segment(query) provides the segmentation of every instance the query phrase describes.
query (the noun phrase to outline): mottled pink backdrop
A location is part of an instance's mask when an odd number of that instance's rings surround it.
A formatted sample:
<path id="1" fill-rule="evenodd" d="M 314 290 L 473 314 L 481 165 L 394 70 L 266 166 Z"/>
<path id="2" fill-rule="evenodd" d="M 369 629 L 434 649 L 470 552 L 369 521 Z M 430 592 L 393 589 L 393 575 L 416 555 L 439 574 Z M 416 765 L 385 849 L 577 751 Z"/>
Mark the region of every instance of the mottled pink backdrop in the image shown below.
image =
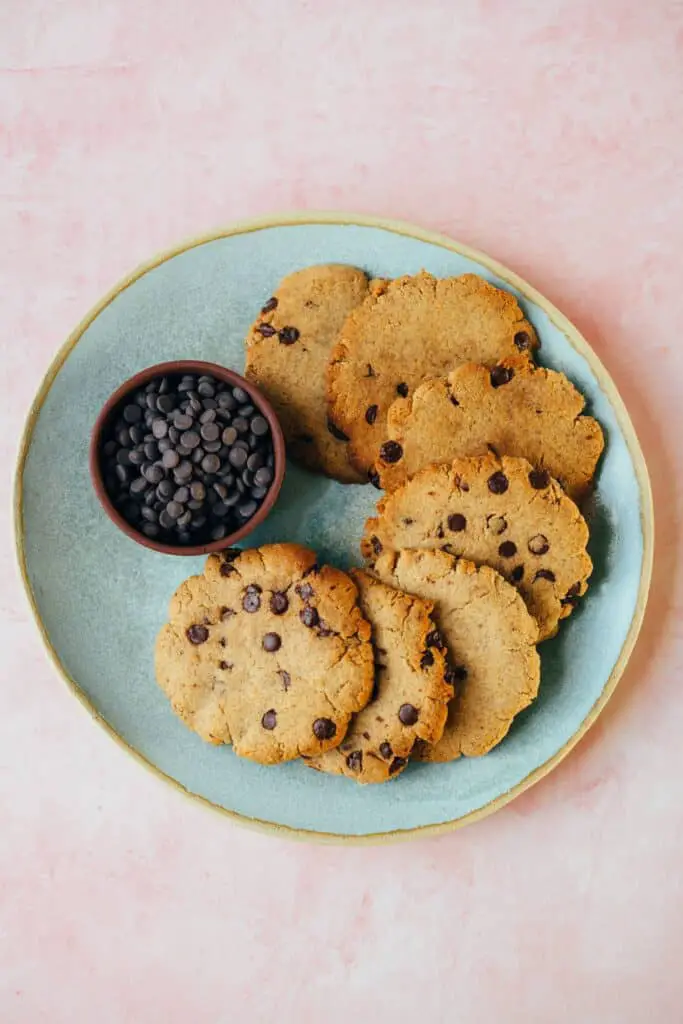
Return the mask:
<path id="1" fill-rule="evenodd" d="M 213 1024 L 221 1021 L 348 1024 L 350 1020 L 549 1024 L 678 1024 L 683 1018 L 683 592 L 680 523 L 683 470 L 683 5 L 673 0 L 196 0 L 0 0 L 0 279 L 3 358 L 0 444 L 8 486 L 21 419 L 56 348 L 103 291 L 154 251 L 237 218 L 290 208 L 339 208 L 413 220 L 489 252 L 525 276 L 578 324 L 612 372 L 629 406 L 649 460 L 659 519 L 654 589 L 643 635 L 616 698 L 589 737 L 554 775 L 492 819 L 442 839 L 384 848 L 318 848 L 252 834 L 184 799 L 127 758 L 84 714 L 46 660 L 15 577 L 8 507 L 3 507 L 0 762 L 0 1020 L 5 1024 Z"/>

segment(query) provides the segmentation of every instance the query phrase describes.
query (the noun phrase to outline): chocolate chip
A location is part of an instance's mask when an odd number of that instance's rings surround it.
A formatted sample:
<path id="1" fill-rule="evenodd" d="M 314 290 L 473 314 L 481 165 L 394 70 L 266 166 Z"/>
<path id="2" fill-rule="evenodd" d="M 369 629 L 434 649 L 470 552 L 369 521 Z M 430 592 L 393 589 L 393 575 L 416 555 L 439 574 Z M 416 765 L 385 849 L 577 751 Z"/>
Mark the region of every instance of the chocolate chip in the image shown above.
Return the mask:
<path id="1" fill-rule="evenodd" d="M 385 463 L 392 464 L 397 462 L 403 457 L 403 450 L 401 445 L 392 439 L 383 443 L 380 449 L 380 457 Z"/>
<path id="2" fill-rule="evenodd" d="M 447 521 L 449 529 L 454 532 L 461 532 L 466 529 L 467 521 L 465 516 L 459 513 L 456 513 L 449 516 Z"/>
<path id="3" fill-rule="evenodd" d="M 389 742 L 383 741 L 379 747 L 379 752 L 383 758 L 389 760 L 393 755 L 393 750 Z"/>
<path id="4" fill-rule="evenodd" d="M 234 468 L 239 470 L 243 469 L 246 464 L 248 457 L 247 451 L 241 447 L 233 447 L 230 451 L 228 458 L 229 464 Z"/>
<path id="5" fill-rule="evenodd" d="M 261 603 L 260 592 L 259 588 L 252 587 L 247 587 L 242 603 L 242 606 L 245 611 L 249 613 L 255 613 L 260 609 Z"/>
<path id="6" fill-rule="evenodd" d="M 284 592 L 274 592 L 270 599 L 269 605 L 271 612 L 275 615 L 279 615 L 283 614 L 287 611 L 289 604 L 287 596 Z"/>
<path id="7" fill-rule="evenodd" d="M 530 346 L 531 340 L 529 334 L 525 331 L 519 331 L 514 336 L 514 343 L 518 349 L 518 350 L 523 351 L 527 350 Z"/>
<path id="8" fill-rule="evenodd" d="M 264 650 L 270 653 L 277 651 L 281 646 L 281 638 L 276 632 L 267 632 L 263 638 L 262 645 Z"/>
<path id="9" fill-rule="evenodd" d="M 308 583 L 300 584 L 295 587 L 295 592 L 304 600 L 309 600 L 314 594 L 313 587 Z"/>
<path id="10" fill-rule="evenodd" d="M 374 424 L 377 416 L 378 410 L 378 406 L 375 404 L 370 406 L 366 410 L 365 417 L 366 422 L 370 425 Z"/>
<path id="11" fill-rule="evenodd" d="M 319 615 L 317 609 L 311 606 L 307 605 L 300 611 L 299 616 L 301 621 L 306 627 L 311 628 L 315 627 L 319 622 Z"/>
<path id="12" fill-rule="evenodd" d="M 220 460 L 216 454 L 207 454 L 203 459 L 201 463 L 202 470 L 207 473 L 217 473 L 221 466 Z"/>
<path id="13" fill-rule="evenodd" d="M 264 337 L 271 337 L 277 333 L 276 329 L 269 324 L 265 323 L 260 323 L 262 324 L 257 325 L 256 330 Z"/>
<path id="14" fill-rule="evenodd" d="M 529 482 L 534 489 L 543 489 L 549 486 L 550 482 L 550 476 L 548 472 L 544 470 L 533 469 L 529 474 Z"/>
<path id="15" fill-rule="evenodd" d="M 327 718 L 319 718 L 314 721 L 312 727 L 314 735 L 317 739 L 322 741 L 330 739 L 335 736 L 337 731 L 336 724 L 331 720 Z"/>
<path id="16" fill-rule="evenodd" d="M 136 404 L 128 404 L 123 411 L 123 419 L 129 424 L 134 424 L 140 421 L 142 417 L 142 412 L 140 406 Z"/>
<path id="17" fill-rule="evenodd" d="M 329 417 L 327 420 L 327 428 L 330 434 L 338 440 L 343 441 L 348 441 L 349 439 L 348 435 L 343 432 Z"/>
<path id="18" fill-rule="evenodd" d="M 434 656 L 432 652 L 426 649 L 421 658 L 420 665 L 423 670 L 424 670 L 434 664 Z"/>
<path id="19" fill-rule="evenodd" d="M 204 441 L 213 442 L 219 439 L 221 432 L 220 427 L 215 422 L 211 421 L 202 424 L 200 428 L 200 433 L 201 437 Z M 199 442 L 199 437 L 197 440 L 197 445 Z"/>
<path id="20" fill-rule="evenodd" d="M 550 546 L 547 537 L 541 534 L 537 534 L 528 540 L 528 548 L 531 553 L 538 556 L 545 554 L 548 551 Z"/>
<path id="21" fill-rule="evenodd" d="M 226 577 L 237 571 L 232 564 L 227 563 L 223 563 L 220 567 L 220 575 Z"/>
<path id="22" fill-rule="evenodd" d="M 279 332 L 278 336 L 281 344 L 290 345 L 294 343 L 298 340 L 300 334 L 297 328 L 292 326 L 284 326 Z"/>
<path id="23" fill-rule="evenodd" d="M 517 548 L 514 542 L 510 541 L 502 542 L 499 547 L 498 552 L 501 557 L 508 558 L 513 557 L 517 552 Z"/>
<path id="24" fill-rule="evenodd" d="M 445 681 L 450 685 L 454 686 L 459 682 L 463 682 L 467 677 L 467 671 L 465 667 L 460 665 L 456 665 L 447 669 L 444 675 Z"/>
<path id="25" fill-rule="evenodd" d="M 389 769 L 389 774 L 392 775 L 402 769 L 407 763 L 407 759 L 398 757 L 395 757 L 391 763 Z"/>
<path id="26" fill-rule="evenodd" d="M 269 426 L 265 417 L 258 415 L 251 418 L 250 425 L 251 430 L 258 438 L 265 436 L 269 430 Z"/>
<path id="27" fill-rule="evenodd" d="M 358 772 L 362 771 L 363 755 L 361 750 L 354 750 L 346 758 L 346 762 L 347 766 L 351 771 Z"/>
<path id="28" fill-rule="evenodd" d="M 371 546 L 375 554 L 378 555 L 382 552 L 383 548 L 382 544 L 378 538 L 373 535 L 370 539 Z"/>
<path id="29" fill-rule="evenodd" d="M 403 397 L 407 397 L 409 392 L 409 388 L 408 384 L 404 383 L 399 383 L 396 387 L 396 391 L 399 396 Z"/>
<path id="30" fill-rule="evenodd" d="M 277 308 L 278 304 L 278 299 L 274 296 L 269 298 L 261 310 L 262 314 L 266 314 L 272 311 Z"/>
<path id="31" fill-rule="evenodd" d="M 550 570 L 546 569 L 539 569 L 536 573 L 533 579 L 533 583 L 541 579 L 546 580 L 551 582 L 555 582 L 556 578 L 554 573 Z"/>
<path id="32" fill-rule="evenodd" d="M 560 602 L 563 605 L 575 606 L 577 604 L 580 593 L 580 583 L 577 582 L 571 586 Z"/>
<path id="33" fill-rule="evenodd" d="M 490 374 L 490 380 L 493 388 L 497 388 L 508 383 L 514 377 L 514 371 L 512 368 L 504 366 L 495 366 Z"/>
<path id="34" fill-rule="evenodd" d="M 510 574 L 510 580 L 515 583 L 519 582 L 523 579 L 524 573 L 524 565 L 519 565 L 511 570 Z"/>
<path id="35" fill-rule="evenodd" d="M 197 645 L 204 643 L 208 639 L 209 631 L 204 625 L 194 624 L 187 629 L 186 634 L 188 639 L 192 644 Z"/>
<path id="36" fill-rule="evenodd" d="M 434 647 L 440 650 L 445 649 L 445 642 L 440 632 L 436 628 L 427 634 L 426 641 L 428 647 Z"/>
<path id="37" fill-rule="evenodd" d="M 491 475 L 488 480 L 488 487 L 491 492 L 495 494 L 503 494 L 508 490 L 509 484 L 507 477 L 500 470 Z"/>
<path id="38" fill-rule="evenodd" d="M 496 515 L 488 515 L 486 520 L 488 529 L 495 535 L 501 535 L 507 528 L 507 522 L 504 517 Z"/>
<path id="39" fill-rule="evenodd" d="M 289 673 L 285 670 L 278 670 L 278 674 L 280 677 L 285 691 L 289 690 L 291 683 L 291 677 Z"/>
<path id="40" fill-rule="evenodd" d="M 376 489 L 381 490 L 381 486 L 380 479 L 379 475 L 376 470 L 370 469 L 368 472 L 368 480 Z"/>
<path id="41" fill-rule="evenodd" d="M 276 728 L 277 722 L 277 715 L 275 709 L 270 709 L 264 713 L 261 722 L 263 728 L 270 731 Z"/>
<path id="42" fill-rule="evenodd" d="M 418 721 L 419 713 L 417 709 L 411 704 L 405 703 L 399 709 L 398 716 L 402 724 L 409 726 L 413 725 Z"/>
<path id="43" fill-rule="evenodd" d="M 233 668 L 233 663 L 223 660 L 219 661 L 219 668 L 225 671 L 229 670 Z"/>

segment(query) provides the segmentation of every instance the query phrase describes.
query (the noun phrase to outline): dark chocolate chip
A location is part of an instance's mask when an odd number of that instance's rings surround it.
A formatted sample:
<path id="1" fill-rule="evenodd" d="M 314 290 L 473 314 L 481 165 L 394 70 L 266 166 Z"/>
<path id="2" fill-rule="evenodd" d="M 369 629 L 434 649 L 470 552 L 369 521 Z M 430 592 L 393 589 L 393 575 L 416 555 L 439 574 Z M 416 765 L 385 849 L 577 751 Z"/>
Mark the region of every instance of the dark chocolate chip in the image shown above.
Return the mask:
<path id="1" fill-rule="evenodd" d="M 208 639 L 209 631 L 204 625 L 194 624 L 187 629 L 186 634 L 190 643 L 197 645 L 204 643 Z"/>
<path id="2" fill-rule="evenodd" d="M 269 433 L 269 426 L 267 420 L 262 416 L 258 415 L 251 418 L 250 425 L 251 430 L 258 438 L 263 437 Z"/>
<path id="3" fill-rule="evenodd" d="M 533 583 L 540 579 L 546 580 L 550 582 L 555 582 L 556 578 L 554 573 L 550 570 L 546 569 L 539 569 L 534 576 Z"/>
<path id="4" fill-rule="evenodd" d="M 201 437 L 204 441 L 213 442 L 217 441 L 221 435 L 220 427 L 214 422 L 206 422 L 201 425 L 200 432 Z M 198 438 L 197 443 L 200 443 Z"/>
<path id="5" fill-rule="evenodd" d="M 337 731 L 336 724 L 331 720 L 327 718 L 319 718 L 314 721 L 312 727 L 314 735 L 317 739 L 322 741 L 330 739 L 335 736 Z"/>
<path id="6" fill-rule="evenodd" d="M 499 471 L 491 475 L 488 480 L 488 487 L 492 494 L 503 494 L 508 490 L 509 484 L 508 480 L 504 473 Z"/>
<path id="7" fill-rule="evenodd" d="M 216 454 L 211 453 L 206 455 L 201 462 L 202 469 L 207 473 L 217 473 L 221 466 L 220 460 Z"/>
<path id="8" fill-rule="evenodd" d="M 368 424 L 371 425 L 375 423 L 378 411 L 378 407 L 375 403 L 366 409 L 365 415 L 365 419 Z"/>
<path id="9" fill-rule="evenodd" d="M 289 604 L 287 596 L 284 592 L 274 592 L 270 599 L 269 605 L 271 612 L 275 615 L 279 615 L 283 614 L 287 611 Z"/>
<path id="10" fill-rule="evenodd" d="M 314 607 L 307 605 L 300 611 L 299 616 L 301 621 L 306 627 L 311 628 L 315 627 L 319 622 L 319 615 L 317 611 Z"/>
<path id="11" fill-rule="evenodd" d="M 308 600 L 314 595 L 314 591 L 312 586 L 308 583 L 304 584 L 300 584 L 295 587 L 296 593 L 304 600 Z"/>
<path id="12" fill-rule="evenodd" d="M 426 650 L 423 654 L 421 658 L 420 665 L 423 670 L 433 665 L 434 663 L 434 655 L 430 650 Z"/>
<path id="13" fill-rule="evenodd" d="M 426 641 L 428 647 L 435 647 L 440 650 L 445 649 L 445 642 L 440 632 L 436 628 L 427 634 Z"/>
<path id="14" fill-rule="evenodd" d="M 291 678 L 290 673 L 285 670 L 278 670 L 278 675 L 280 676 L 283 686 L 284 690 L 287 691 L 291 684 Z"/>
<path id="15" fill-rule="evenodd" d="M 459 513 L 456 513 L 449 516 L 447 521 L 449 529 L 454 532 L 461 532 L 466 529 L 467 521 L 465 516 Z"/>
<path id="16" fill-rule="evenodd" d="M 544 470 L 533 469 L 529 474 L 529 482 L 534 489 L 543 489 L 549 486 L 550 482 L 550 476 L 548 472 Z"/>
<path id="17" fill-rule="evenodd" d="M 518 349 L 518 350 L 523 351 L 527 350 L 530 346 L 531 340 L 529 334 L 525 331 L 519 331 L 514 336 L 514 343 Z"/>
<path id="18" fill-rule="evenodd" d="M 494 535 L 499 535 L 505 532 L 507 528 L 507 523 L 504 517 L 493 514 L 487 516 L 486 522 L 489 529 Z"/>
<path id="19" fill-rule="evenodd" d="M 380 744 L 379 748 L 379 752 L 383 758 L 389 760 L 393 755 L 393 750 L 389 742 L 385 741 Z"/>
<path id="20" fill-rule="evenodd" d="M 396 387 L 396 391 L 399 396 L 403 397 L 407 397 L 409 392 L 409 388 L 408 384 L 401 382 Z"/>
<path id="21" fill-rule="evenodd" d="M 260 323 L 262 324 L 257 325 L 256 330 L 264 337 L 271 337 L 277 333 L 276 329 L 269 324 L 265 323 Z"/>
<path id="22" fill-rule="evenodd" d="M 379 475 L 376 470 L 370 469 L 368 472 L 368 480 L 376 489 L 381 490 L 381 486 L 380 479 Z"/>
<path id="23" fill-rule="evenodd" d="M 409 726 L 414 725 L 418 720 L 419 716 L 419 712 L 412 704 L 406 703 L 399 708 L 398 716 L 402 724 Z"/>
<path id="24" fill-rule="evenodd" d="M 495 366 L 490 373 L 490 380 L 493 388 L 497 388 L 506 384 L 514 377 L 514 371 L 512 368 L 504 366 Z"/>
<path id="25" fill-rule="evenodd" d="M 262 314 L 266 314 L 272 311 L 277 308 L 278 304 L 278 299 L 273 295 L 264 305 L 261 310 Z"/>
<path id="26" fill-rule="evenodd" d="M 281 639 L 278 633 L 273 632 L 269 632 L 264 635 L 262 643 L 263 649 L 269 653 L 273 653 L 280 649 L 281 645 Z"/>
<path id="27" fill-rule="evenodd" d="M 524 573 L 524 565 L 519 565 L 511 570 L 510 575 L 510 580 L 515 583 L 519 582 L 523 579 Z"/>
<path id="28" fill-rule="evenodd" d="M 528 548 L 531 553 L 538 556 L 545 554 L 548 551 L 550 546 L 547 537 L 541 534 L 537 534 L 528 540 Z"/>
<path id="29" fill-rule="evenodd" d="M 277 715 L 275 709 L 270 709 L 264 713 L 261 722 L 263 728 L 269 731 L 275 729 L 277 722 Z"/>
<path id="30" fill-rule="evenodd" d="M 395 757 L 391 763 L 389 769 L 389 774 L 392 775 L 402 769 L 407 763 L 407 759 L 398 757 Z"/>
<path id="31" fill-rule="evenodd" d="M 382 544 L 378 538 L 373 535 L 370 540 L 372 548 L 375 554 L 378 555 L 382 552 L 383 548 Z"/>
<path id="32" fill-rule="evenodd" d="M 447 669 L 444 675 L 445 681 L 450 685 L 454 686 L 459 682 L 463 682 L 467 677 L 467 669 L 463 666 L 457 665 Z"/>
<path id="33" fill-rule="evenodd" d="M 256 613 L 260 608 L 261 605 L 260 590 L 253 587 L 247 587 L 242 603 L 242 606 L 245 611 L 249 613 Z"/>
<path id="34" fill-rule="evenodd" d="M 285 326 L 279 331 L 278 336 L 280 343 L 287 345 L 291 345 L 297 341 L 300 335 L 300 334 L 297 328 L 292 326 Z"/>
<path id="35" fill-rule="evenodd" d="M 142 417 L 142 412 L 140 406 L 136 404 L 128 404 L 123 411 L 123 419 L 129 424 L 134 424 L 139 422 Z"/>
<path id="36" fill-rule="evenodd" d="M 403 457 L 403 450 L 400 444 L 394 440 L 390 440 L 383 443 L 380 449 L 380 456 L 383 461 L 388 464 L 392 464 L 397 462 Z"/>
<path id="37" fill-rule="evenodd" d="M 362 771 L 363 755 L 361 750 L 354 750 L 346 758 L 346 762 L 347 766 L 351 771 L 358 772 Z"/>
<path id="38" fill-rule="evenodd" d="M 498 553 L 501 557 L 508 558 L 513 557 L 517 552 L 517 548 L 514 542 L 510 541 L 505 541 L 499 545 Z"/>

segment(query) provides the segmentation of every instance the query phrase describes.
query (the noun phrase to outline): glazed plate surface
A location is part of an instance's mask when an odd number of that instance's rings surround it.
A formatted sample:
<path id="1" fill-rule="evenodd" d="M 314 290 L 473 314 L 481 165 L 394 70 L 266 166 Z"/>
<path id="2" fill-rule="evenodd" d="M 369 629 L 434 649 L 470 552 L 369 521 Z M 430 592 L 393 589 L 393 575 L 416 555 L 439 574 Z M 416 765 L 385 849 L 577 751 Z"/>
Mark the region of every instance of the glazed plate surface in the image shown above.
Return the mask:
<path id="1" fill-rule="evenodd" d="M 455 827 L 495 810 L 552 769 L 593 722 L 616 686 L 640 628 L 650 579 L 653 537 L 651 497 L 646 468 L 630 419 L 603 365 L 574 327 L 538 293 L 502 266 L 449 240 L 407 225 L 339 214 L 299 214 L 239 225 L 159 256 L 116 287 L 80 325 L 57 356 L 37 396 L 28 421 L 17 474 L 16 519 L 19 559 L 33 609 L 53 658 L 75 694 L 126 748 L 190 793 L 243 821 L 313 838 L 397 838 Z M 345 779 L 320 775 L 297 762 L 270 769 L 236 758 L 229 747 L 208 747 L 181 724 L 153 680 L 153 645 L 175 587 L 204 561 L 156 554 L 132 542 L 105 516 L 89 483 L 87 457 L 90 430 L 106 397 L 128 377 L 152 363 L 175 359 L 203 359 L 244 371 L 243 339 L 250 323 L 281 277 L 302 266 L 327 262 L 352 263 L 374 276 L 392 277 L 425 269 L 440 277 L 472 271 L 515 293 L 542 340 L 540 362 L 570 376 L 606 432 L 606 446 L 589 515 L 594 573 L 588 595 L 554 640 L 541 645 L 542 679 L 539 700 L 516 720 L 506 740 L 488 756 L 442 765 L 413 765 L 389 785 L 360 787 Z M 379 493 L 372 487 L 345 487 L 289 465 L 282 491 L 272 514 L 246 542 L 298 541 L 342 567 L 361 563 L 357 544 Z"/>

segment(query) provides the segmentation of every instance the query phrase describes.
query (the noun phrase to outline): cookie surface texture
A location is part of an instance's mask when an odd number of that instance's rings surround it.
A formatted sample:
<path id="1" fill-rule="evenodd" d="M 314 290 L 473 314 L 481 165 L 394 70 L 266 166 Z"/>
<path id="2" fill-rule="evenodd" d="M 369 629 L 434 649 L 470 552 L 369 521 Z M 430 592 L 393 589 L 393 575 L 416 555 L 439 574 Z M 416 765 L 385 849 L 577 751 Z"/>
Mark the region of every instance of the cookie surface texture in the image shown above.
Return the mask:
<path id="1" fill-rule="evenodd" d="M 340 331 L 338 343 L 332 351 L 328 373 L 328 395 L 332 420 L 349 436 L 352 462 L 364 472 L 370 471 L 386 438 L 386 420 L 389 407 L 397 397 L 408 397 L 427 377 L 446 374 L 462 363 L 477 362 L 491 367 L 507 357 L 528 358 L 537 344 L 536 335 L 514 297 L 473 274 L 441 279 L 425 272 L 379 284 L 357 308 L 350 313 Z"/>
<path id="2" fill-rule="evenodd" d="M 358 607 L 356 586 L 344 572 L 326 566 L 318 568 L 314 552 L 294 544 L 273 544 L 240 552 L 235 550 L 209 556 L 203 574 L 189 578 L 179 587 L 171 601 L 169 620 L 158 636 L 155 655 L 156 678 L 176 713 L 207 742 L 232 743 L 237 754 L 267 764 L 289 760 L 301 754 L 311 757 L 341 743 L 351 715 L 362 708 L 370 697 L 374 677 L 370 627 Z"/>
<path id="3" fill-rule="evenodd" d="M 461 756 L 480 756 L 491 750 L 505 737 L 516 714 L 531 703 L 537 694 L 540 680 L 540 662 L 535 645 L 537 629 L 518 592 L 493 570 L 434 550 L 406 551 L 382 554 L 374 567 L 378 576 L 386 582 L 433 602 L 435 619 L 440 633 L 447 645 L 451 666 L 448 677 L 455 684 L 455 697 L 449 706 L 448 718 L 442 738 L 432 746 L 418 744 L 415 753 L 422 761 L 451 761 Z"/>
<path id="4" fill-rule="evenodd" d="M 579 501 L 588 489 L 604 445 L 602 430 L 595 419 L 583 414 L 584 399 L 565 374 L 510 360 L 491 369 L 475 364 L 460 366 L 446 377 L 427 380 L 408 398 L 395 401 L 388 411 L 387 434 L 392 446 L 392 461 L 379 460 L 377 466 L 382 486 L 392 491 L 425 465 L 458 457 L 485 455 L 492 447 L 499 455 L 523 456 L 559 481 L 574 500 Z"/>
<path id="5" fill-rule="evenodd" d="M 593 564 L 586 550 L 589 531 L 578 508 L 546 471 L 534 469 L 525 459 L 488 455 L 480 458 L 462 459 L 427 467 L 377 503 L 378 517 L 367 520 L 361 551 L 371 563 L 383 550 L 398 550 L 402 548 L 436 548 L 493 567 L 518 588 L 539 626 L 539 639 L 547 639 L 556 633 L 559 621 L 569 615 L 586 588 Z"/>
<path id="6" fill-rule="evenodd" d="M 368 478 L 353 468 L 348 459 L 348 445 L 333 425 L 328 426 L 326 375 L 329 356 L 345 318 L 368 294 L 369 281 L 362 270 L 346 265 L 322 265 L 305 268 L 284 278 L 250 329 L 246 341 L 246 376 L 260 387 L 273 403 L 283 428 L 290 456 L 313 471 L 323 473 L 345 483 L 366 483 Z"/>
<path id="7" fill-rule="evenodd" d="M 432 744 L 441 737 L 446 720 L 448 703 L 454 691 L 443 679 L 446 668 L 442 640 L 431 617 L 431 602 L 406 594 L 387 585 L 362 570 L 352 570 L 350 574 L 358 588 L 361 609 L 371 625 L 375 652 L 375 683 L 372 699 L 365 708 L 353 717 L 342 744 L 310 762 L 310 766 L 329 773 L 345 775 L 361 783 L 383 782 L 398 775 L 405 766 L 417 739 Z"/>

